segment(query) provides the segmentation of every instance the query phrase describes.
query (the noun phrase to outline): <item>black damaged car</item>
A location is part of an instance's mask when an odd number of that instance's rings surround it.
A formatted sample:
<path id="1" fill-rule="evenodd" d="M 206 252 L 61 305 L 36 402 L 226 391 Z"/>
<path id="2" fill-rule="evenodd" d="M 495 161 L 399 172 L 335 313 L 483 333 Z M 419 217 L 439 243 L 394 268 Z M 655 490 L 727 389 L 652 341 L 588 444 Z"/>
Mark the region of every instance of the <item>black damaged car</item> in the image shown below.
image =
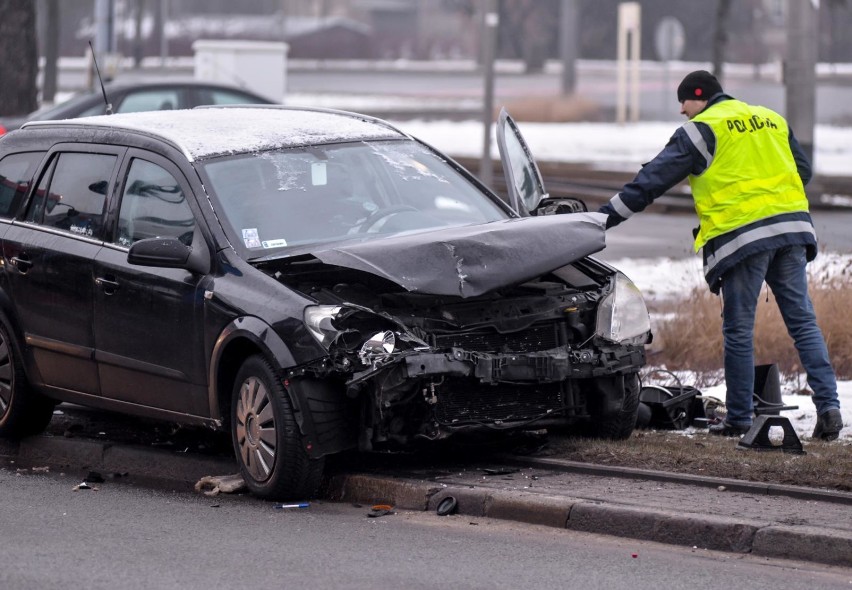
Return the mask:
<path id="1" fill-rule="evenodd" d="M 349 449 L 395 449 L 464 432 L 563 427 L 594 436 L 626 439 L 635 426 L 644 346 L 652 335 L 643 296 L 625 275 L 590 256 L 605 247 L 604 219 L 573 202 L 550 199 L 516 126 L 504 112 L 497 128 L 510 193 L 505 202 L 452 160 L 385 122 L 356 114 L 316 109 L 236 107 L 132 114 L 30 123 L 0 139 L 0 235 L 3 267 L 0 276 L 0 436 L 22 437 L 45 429 L 57 400 L 230 431 L 240 469 L 252 493 L 268 499 L 309 497 L 320 484 L 325 456 Z"/>

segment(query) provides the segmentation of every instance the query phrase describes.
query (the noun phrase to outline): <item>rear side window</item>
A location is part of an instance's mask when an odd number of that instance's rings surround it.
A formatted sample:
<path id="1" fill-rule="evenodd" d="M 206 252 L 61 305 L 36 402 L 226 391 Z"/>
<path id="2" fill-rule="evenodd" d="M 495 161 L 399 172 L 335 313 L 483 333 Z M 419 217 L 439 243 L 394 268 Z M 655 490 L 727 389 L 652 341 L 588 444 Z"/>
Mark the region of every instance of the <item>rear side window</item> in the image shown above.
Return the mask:
<path id="1" fill-rule="evenodd" d="M 173 175 L 159 165 L 137 158 L 132 160 L 127 176 L 122 197 L 119 216 L 117 244 L 128 247 L 141 239 L 156 237 L 162 238 L 169 237 L 178 239 L 187 246 L 191 245 L 195 228 L 195 220 L 180 184 Z"/>
<path id="2" fill-rule="evenodd" d="M 45 153 L 41 152 L 27 152 L 7 155 L 0 162 L 0 218 L 9 218 L 14 217 L 21 205 L 32 182 L 34 171 Z"/>
<path id="3" fill-rule="evenodd" d="M 47 174 L 43 177 L 32 201 L 27 217 L 28 221 L 87 237 L 99 237 L 102 231 L 106 197 L 110 179 L 116 160 L 116 156 L 102 154 L 62 153 L 55 160 Z"/>

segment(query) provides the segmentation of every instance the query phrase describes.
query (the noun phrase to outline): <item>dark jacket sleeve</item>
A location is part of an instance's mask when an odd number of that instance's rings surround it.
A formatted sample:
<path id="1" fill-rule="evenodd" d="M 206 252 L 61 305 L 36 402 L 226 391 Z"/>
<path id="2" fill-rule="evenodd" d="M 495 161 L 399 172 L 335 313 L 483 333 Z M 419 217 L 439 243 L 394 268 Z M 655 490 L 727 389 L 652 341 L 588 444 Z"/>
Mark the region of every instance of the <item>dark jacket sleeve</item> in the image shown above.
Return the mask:
<path id="1" fill-rule="evenodd" d="M 798 172 L 804 185 L 808 184 L 812 178 L 812 169 L 811 164 L 798 141 L 794 135 L 791 128 L 789 131 L 789 142 L 791 151 L 795 160 Z"/>
<path id="2" fill-rule="evenodd" d="M 597 211 L 608 215 L 607 228 L 620 224 L 634 214 L 643 210 L 656 199 L 691 174 L 700 174 L 708 164 L 681 126 L 673 135 L 662 151 L 652 160 L 645 164 L 633 180 L 625 185 L 608 203 L 600 207 Z M 715 138 L 709 127 L 702 123 L 695 123 L 705 141 L 711 154 L 715 152 Z"/>

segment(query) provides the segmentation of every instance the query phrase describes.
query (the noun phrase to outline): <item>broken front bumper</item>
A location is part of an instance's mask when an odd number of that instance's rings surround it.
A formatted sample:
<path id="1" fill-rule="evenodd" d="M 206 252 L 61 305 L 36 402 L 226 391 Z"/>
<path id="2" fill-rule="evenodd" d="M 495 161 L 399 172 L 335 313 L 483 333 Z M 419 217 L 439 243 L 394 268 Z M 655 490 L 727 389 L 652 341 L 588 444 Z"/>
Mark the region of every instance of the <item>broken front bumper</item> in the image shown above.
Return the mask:
<path id="1" fill-rule="evenodd" d="M 435 376 L 472 377 L 483 383 L 516 382 L 557 382 L 566 380 L 621 375 L 638 371 L 645 364 L 645 354 L 643 346 L 614 346 L 595 349 L 572 349 L 564 347 L 539 352 L 494 354 L 468 351 L 456 348 L 440 353 L 413 353 L 405 357 L 405 368 L 409 379 Z"/>

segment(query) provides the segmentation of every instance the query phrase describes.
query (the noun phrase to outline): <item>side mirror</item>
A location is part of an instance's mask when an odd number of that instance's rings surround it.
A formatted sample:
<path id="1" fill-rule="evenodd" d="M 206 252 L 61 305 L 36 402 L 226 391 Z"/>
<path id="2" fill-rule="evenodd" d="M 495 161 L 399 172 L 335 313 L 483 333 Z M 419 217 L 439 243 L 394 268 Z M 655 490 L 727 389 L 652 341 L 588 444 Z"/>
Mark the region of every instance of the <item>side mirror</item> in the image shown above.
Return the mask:
<path id="1" fill-rule="evenodd" d="M 541 203 L 535 214 L 538 216 L 570 213 L 588 212 L 585 202 L 577 198 L 569 197 L 565 198 L 547 199 Z"/>
<path id="2" fill-rule="evenodd" d="M 182 268 L 196 273 L 205 274 L 209 271 L 209 258 L 205 256 L 194 256 L 194 248 L 184 245 L 180 240 L 173 238 L 148 238 L 136 242 L 131 246 L 127 256 L 128 263 L 135 265 L 162 268 Z"/>

